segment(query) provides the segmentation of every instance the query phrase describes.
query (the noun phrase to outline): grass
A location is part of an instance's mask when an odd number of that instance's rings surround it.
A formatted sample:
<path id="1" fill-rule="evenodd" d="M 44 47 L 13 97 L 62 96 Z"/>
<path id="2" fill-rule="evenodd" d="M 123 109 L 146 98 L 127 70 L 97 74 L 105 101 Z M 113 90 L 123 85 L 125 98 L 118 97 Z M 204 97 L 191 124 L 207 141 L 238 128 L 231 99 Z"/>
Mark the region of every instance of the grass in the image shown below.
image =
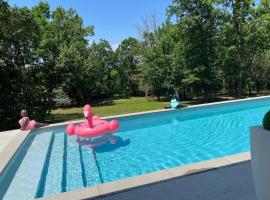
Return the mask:
<path id="1" fill-rule="evenodd" d="M 157 100 L 153 98 L 135 97 L 131 97 L 133 98 L 119 99 L 107 100 L 103 101 L 93 104 L 93 113 L 102 117 L 116 115 L 132 113 L 138 112 L 155 110 L 162 109 L 166 106 L 170 105 L 170 99 L 162 99 L 161 101 L 157 101 Z M 74 107 L 70 108 L 59 108 L 52 111 L 50 116 L 44 121 L 49 124 L 73 120 L 82 119 L 83 117 L 83 112 L 82 107 Z M 182 101 L 181 104 L 184 107 L 201 103 L 203 103 L 201 99 L 195 99 L 191 101 Z M 220 101 L 227 100 L 223 97 L 215 99 L 211 101 Z"/>
<path id="2" fill-rule="evenodd" d="M 105 116 L 125 114 L 152 110 L 163 109 L 164 107 L 170 105 L 169 100 L 157 101 L 154 99 L 148 99 L 141 97 L 134 97 L 136 98 L 121 99 L 109 100 L 100 102 L 93 105 L 93 113 L 102 117 Z M 51 116 L 47 118 L 46 122 L 49 123 L 55 123 L 72 120 L 81 119 L 83 118 L 83 114 L 82 107 L 74 107 L 72 108 L 59 108 L 51 112 Z"/>

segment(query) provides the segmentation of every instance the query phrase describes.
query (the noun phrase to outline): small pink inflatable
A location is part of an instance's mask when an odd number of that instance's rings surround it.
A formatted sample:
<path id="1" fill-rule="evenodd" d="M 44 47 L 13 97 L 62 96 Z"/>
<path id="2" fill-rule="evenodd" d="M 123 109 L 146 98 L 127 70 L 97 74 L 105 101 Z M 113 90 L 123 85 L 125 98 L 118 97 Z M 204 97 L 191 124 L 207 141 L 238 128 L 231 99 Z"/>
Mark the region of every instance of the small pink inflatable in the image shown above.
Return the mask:
<path id="1" fill-rule="evenodd" d="M 85 105 L 83 109 L 84 113 L 84 116 L 87 120 L 79 125 L 69 124 L 66 129 L 66 133 L 69 135 L 76 135 L 80 137 L 85 138 L 97 137 L 105 134 L 111 132 L 115 132 L 119 129 L 119 124 L 117 120 L 108 121 L 100 119 L 100 117 L 96 116 L 92 116 L 92 109 L 90 105 Z"/>

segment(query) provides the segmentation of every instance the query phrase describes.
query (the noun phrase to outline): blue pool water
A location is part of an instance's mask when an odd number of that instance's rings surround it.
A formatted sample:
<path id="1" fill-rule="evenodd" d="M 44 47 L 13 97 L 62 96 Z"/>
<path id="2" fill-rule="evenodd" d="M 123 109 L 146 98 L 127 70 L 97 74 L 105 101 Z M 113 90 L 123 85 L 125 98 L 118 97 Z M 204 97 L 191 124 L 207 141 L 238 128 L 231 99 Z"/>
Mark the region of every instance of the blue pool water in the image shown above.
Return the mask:
<path id="1" fill-rule="evenodd" d="M 65 132 L 65 127 L 61 127 L 31 135 L 24 143 L 0 179 L 0 199 L 31 199 L 50 195 L 111 181 L 173 167 L 229 155 L 249 151 L 249 127 L 260 124 L 263 116 L 270 108 L 270 98 L 261 99 L 186 109 L 119 118 L 121 129 L 115 136 L 116 144 L 107 143 L 102 146 L 92 148 L 77 145 L 75 137 L 66 137 Z"/>

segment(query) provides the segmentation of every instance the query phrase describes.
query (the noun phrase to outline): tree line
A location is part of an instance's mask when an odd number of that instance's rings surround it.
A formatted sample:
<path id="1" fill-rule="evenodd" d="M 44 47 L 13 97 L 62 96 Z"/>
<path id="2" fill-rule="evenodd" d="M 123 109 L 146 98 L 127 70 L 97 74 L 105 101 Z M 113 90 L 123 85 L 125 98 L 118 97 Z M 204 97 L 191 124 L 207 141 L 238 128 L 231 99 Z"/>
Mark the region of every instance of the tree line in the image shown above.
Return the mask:
<path id="1" fill-rule="evenodd" d="M 50 114 L 50 110 L 64 97 L 63 104 L 82 104 L 90 101 L 118 96 L 126 96 L 153 95 L 158 97 L 171 95 L 176 93 L 183 99 L 201 97 L 206 100 L 214 98 L 221 93 L 239 98 L 247 94 L 259 93 L 270 88 L 270 0 L 257 1 L 249 0 L 173 0 L 167 9 L 167 20 L 158 26 L 154 20 L 146 20 L 140 27 L 140 39 L 130 37 L 122 41 L 115 52 L 108 41 L 102 40 L 89 44 L 89 37 L 94 36 L 94 26 L 85 26 L 82 19 L 74 9 L 65 9 L 61 7 L 51 10 L 49 4 L 43 0 L 33 8 L 10 6 L 6 0 L 0 0 L 0 126 L 2 130 L 16 127 L 20 109 L 28 109 L 33 116 L 39 120 Z"/>

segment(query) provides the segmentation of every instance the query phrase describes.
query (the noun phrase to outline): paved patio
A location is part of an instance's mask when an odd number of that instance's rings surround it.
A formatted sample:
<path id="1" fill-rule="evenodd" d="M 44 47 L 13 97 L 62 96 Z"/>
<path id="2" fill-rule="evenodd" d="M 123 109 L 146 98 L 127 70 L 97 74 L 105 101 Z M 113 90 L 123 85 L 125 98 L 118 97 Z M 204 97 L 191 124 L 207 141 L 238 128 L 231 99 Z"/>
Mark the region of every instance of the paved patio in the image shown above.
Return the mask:
<path id="1" fill-rule="evenodd" d="M 250 161 L 239 164 L 230 166 L 195 174 L 177 178 L 167 181 L 163 182 L 140 187 L 119 193 L 111 195 L 106 197 L 98 198 L 98 200 L 256 200 L 254 187 Z"/>

